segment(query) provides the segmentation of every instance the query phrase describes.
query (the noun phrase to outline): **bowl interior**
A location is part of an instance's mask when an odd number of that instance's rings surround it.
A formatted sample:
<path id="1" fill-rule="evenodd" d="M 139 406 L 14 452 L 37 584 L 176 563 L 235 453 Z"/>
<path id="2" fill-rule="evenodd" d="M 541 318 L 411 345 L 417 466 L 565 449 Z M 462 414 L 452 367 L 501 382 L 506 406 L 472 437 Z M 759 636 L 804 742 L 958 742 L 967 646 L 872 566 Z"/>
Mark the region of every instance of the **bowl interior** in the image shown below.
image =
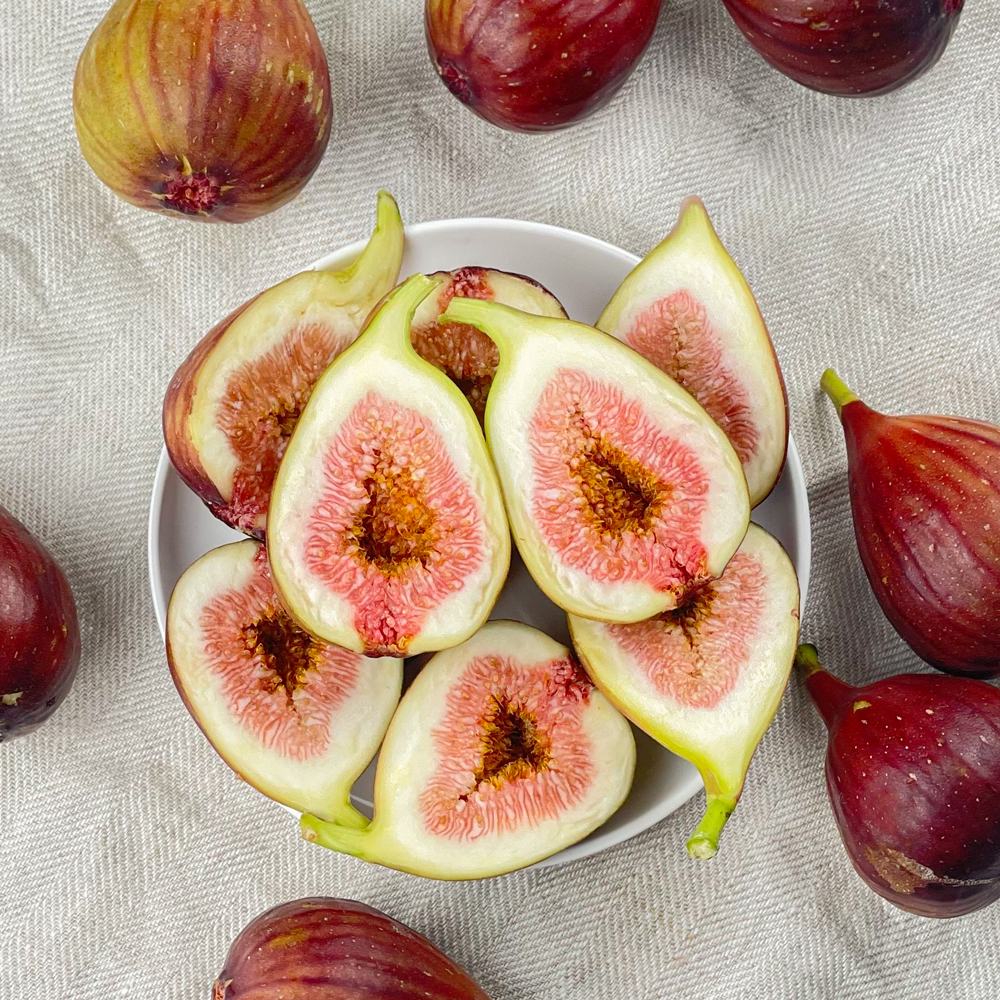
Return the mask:
<path id="1" fill-rule="evenodd" d="M 504 219 L 458 219 L 417 224 L 407 228 L 407 244 L 400 276 L 479 265 L 528 275 L 543 284 L 560 300 L 571 317 L 592 324 L 627 273 L 639 260 L 635 255 L 591 237 L 546 225 Z M 176 475 L 164 450 L 159 461 L 151 503 L 148 544 L 152 595 L 161 633 L 165 625 L 166 605 L 174 585 L 185 569 L 208 550 L 244 536 L 220 523 Z M 589 855 L 628 839 L 672 813 L 702 787 L 696 768 L 636 730 L 638 757 L 634 785 L 626 803 L 603 827 L 584 840 L 535 866 L 546 867 Z M 753 518 L 783 543 L 798 571 L 804 607 L 810 567 L 810 540 L 808 502 L 802 470 L 795 444 L 791 441 L 785 471 L 771 496 L 754 511 Z M 492 617 L 518 620 L 538 627 L 560 641 L 569 642 L 564 614 L 540 592 L 517 557 Z M 375 763 L 354 785 L 355 804 L 370 815 Z M 316 262 L 316 267 L 347 265 L 361 250 L 365 241 L 359 241 Z"/>

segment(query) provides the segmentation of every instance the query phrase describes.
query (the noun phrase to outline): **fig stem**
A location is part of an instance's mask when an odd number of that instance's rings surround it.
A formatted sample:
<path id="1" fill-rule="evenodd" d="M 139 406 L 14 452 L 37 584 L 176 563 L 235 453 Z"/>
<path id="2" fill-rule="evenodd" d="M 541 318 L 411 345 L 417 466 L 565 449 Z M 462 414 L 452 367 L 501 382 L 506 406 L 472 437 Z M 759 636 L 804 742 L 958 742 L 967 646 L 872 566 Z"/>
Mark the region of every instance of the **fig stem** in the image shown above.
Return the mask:
<path id="1" fill-rule="evenodd" d="M 795 666 L 802 670 L 807 690 L 813 702 L 829 729 L 846 703 L 855 696 L 857 689 L 847 684 L 824 669 L 819 661 L 817 647 L 807 644 L 798 646 L 795 658 Z"/>
<path id="2" fill-rule="evenodd" d="M 798 648 L 795 655 L 794 665 L 803 671 L 805 677 L 808 677 L 817 672 L 823 669 L 819 661 L 818 655 L 818 651 L 814 645 L 808 644 L 801 644 Z"/>
<path id="3" fill-rule="evenodd" d="M 836 407 L 839 416 L 845 406 L 851 402 L 858 401 L 859 397 L 843 382 L 833 369 L 827 369 L 821 377 L 820 386 L 832 401 Z"/>
<path id="4" fill-rule="evenodd" d="M 300 821 L 300 831 L 303 839 L 335 851 L 362 858 L 367 857 L 366 847 L 371 823 L 362 828 L 351 828 L 324 821 L 310 814 L 303 814 Z"/>
<path id="5" fill-rule="evenodd" d="M 703 860 L 714 858 L 717 853 L 719 838 L 722 830 L 735 808 L 736 803 L 731 800 L 709 796 L 706 811 L 700 823 L 687 842 L 687 852 L 693 858 Z"/>

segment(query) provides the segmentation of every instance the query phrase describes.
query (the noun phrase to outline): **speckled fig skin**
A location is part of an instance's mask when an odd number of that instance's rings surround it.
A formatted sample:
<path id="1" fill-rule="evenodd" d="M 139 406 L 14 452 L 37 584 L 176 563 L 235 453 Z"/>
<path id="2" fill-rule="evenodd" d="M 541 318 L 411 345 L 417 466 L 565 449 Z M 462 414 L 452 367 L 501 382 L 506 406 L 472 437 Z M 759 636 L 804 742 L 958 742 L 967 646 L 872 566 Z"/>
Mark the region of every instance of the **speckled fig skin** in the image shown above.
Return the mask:
<path id="1" fill-rule="evenodd" d="M 356 901 L 331 898 L 307 898 L 279 905 L 254 919 L 235 940 L 213 988 L 213 1000 L 377 1000 L 490 1000 L 486 993 L 460 968 L 423 936 L 377 910 Z"/>
<path id="2" fill-rule="evenodd" d="M 299 192 L 319 164 L 329 140 L 332 117 L 329 74 L 325 55 L 312 21 L 301 0 L 118 0 L 95 30 L 78 61 L 74 87 L 74 113 L 83 156 L 101 180 L 126 201 L 143 208 L 203 221 L 245 222 L 280 207 Z"/>
<path id="3" fill-rule="evenodd" d="M 68 693 L 76 674 L 80 658 L 80 634 L 75 606 L 69 584 L 61 569 L 46 549 L 10 514 L 0 507 L 0 742 L 30 732 L 48 719 Z"/>
<path id="4" fill-rule="evenodd" d="M 427 0 L 425 10 L 426 35 L 431 59 L 445 85 L 463 103 L 494 125 L 516 131 L 542 131 L 567 127 L 604 106 L 622 86 L 641 57 L 654 32 L 663 0 Z"/>
<path id="5" fill-rule="evenodd" d="M 771 65 L 802 85 L 835 96 L 876 96 L 898 88 L 914 80 L 935 65 L 944 52 L 958 21 L 965 0 L 723 0 L 733 19 L 756 51 Z"/>

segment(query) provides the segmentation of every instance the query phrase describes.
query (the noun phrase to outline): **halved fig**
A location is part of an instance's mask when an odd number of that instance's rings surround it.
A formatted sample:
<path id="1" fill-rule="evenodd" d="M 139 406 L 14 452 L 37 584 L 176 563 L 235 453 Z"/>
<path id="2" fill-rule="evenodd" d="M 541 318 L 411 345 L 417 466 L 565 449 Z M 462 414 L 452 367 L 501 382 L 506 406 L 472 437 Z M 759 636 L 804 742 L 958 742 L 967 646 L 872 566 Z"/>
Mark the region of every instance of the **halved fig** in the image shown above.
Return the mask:
<path id="1" fill-rule="evenodd" d="M 779 543 L 763 529 L 752 523 L 744 541 L 721 578 L 690 594 L 682 605 L 647 621 L 630 625 L 600 623 L 569 615 L 569 627 L 575 649 L 594 682 L 630 720 L 671 751 L 691 761 L 700 770 L 706 789 L 707 812 L 686 846 L 692 857 L 709 858 L 716 854 L 721 830 L 738 803 L 752 755 L 778 708 L 793 663 L 799 630 L 799 589 L 794 567 Z"/>
<path id="2" fill-rule="evenodd" d="M 566 313 L 558 300 L 542 286 L 529 277 L 478 267 L 465 267 L 451 272 L 437 272 L 429 277 L 444 282 L 436 292 L 423 301 L 418 308 L 411 326 L 411 339 L 414 347 L 421 356 L 449 376 L 464 393 L 482 425 L 488 392 L 495 374 L 498 361 L 497 350 L 491 339 L 472 325 L 439 320 L 455 296 L 495 301 L 538 315 L 566 318 Z"/>
<path id="3" fill-rule="evenodd" d="M 350 805 L 350 787 L 374 757 L 398 701 L 402 683 L 401 663 L 396 659 L 372 660 L 309 636 L 284 612 L 273 589 L 265 550 L 258 542 L 248 540 L 225 545 L 206 554 L 184 573 L 174 589 L 167 615 L 167 653 L 175 684 L 188 710 L 220 756 L 243 778 L 273 800 L 355 827 L 368 821 Z"/>
<path id="4" fill-rule="evenodd" d="M 684 201 L 676 228 L 634 268 L 616 292 L 595 325 L 633 347 L 692 394 L 729 437 L 744 467 L 752 506 L 756 506 L 771 492 L 784 466 L 788 437 L 787 399 L 782 375 L 766 325 L 748 284 L 716 234 L 703 203 L 695 197 Z"/>
<path id="5" fill-rule="evenodd" d="M 456 297 L 443 318 L 476 325 L 498 343 L 500 362 L 486 411 L 486 432 L 502 485 L 511 528 L 526 567 L 547 597 L 568 612 L 605 621 L 635 622 L 676 606 L 689 591 L 720 575 L 747 531 L 749 508 L 745 479 L 733 447 L 715 423 L 689 394 L 635 351 L 593 328 L 567 320 L 537 317 L 494 303 Z"/>
<path id="6" fill-rule="evenodd" d="M 437 654 L 420 672 L 401 701 L 384 741 L 376 771 L 374 820 L 367 829 L 356 829 L 303 816 L 302 836 L 328 848 L 421 876 L 442 879 L 481 878 L 516 870 L 556 853 L 595 831 L 618 809 L 630 791 L 635 765 L 635 744 L 630 726 L 589 680 L 566 647 L 530 626 L 508 621 L 491 621 L 462 646 Z"/>
<path id="7" fill-rule="evenodd" d="M 410 324 L 417 305 L 438 286 L 435 281 L 417 274 L 387 296 L 355 344 L 338 358 L 316 385 L 287 449 L 274 485 L 268 534 L 270 559 L 276 587 L 290 613 L 313 635 L 368 655 L 406 656 L 456 645 L 468 638 L 488 618 L 509 569 L 510 541 L 499 485 L 474 413 L 459 389 L 441 371 L 419 357 L 410 344 Z"/>
<path id="8" fill-rule="evenodd" d="M 173 376 L 164 401 L 163 424 L 166 447 L 177 472 L 219 520 L 263 540 L 273 480 L 291 432 L 320 375 L 343 349 L 355 340 L 369 312 L 397 281 L 403 253 L 404 231 L 395 200 L 383 190 L 378 197 L 377 226 L 365 250 L 350 267 L 337 272 L 318 270 L 302 272 L 267 290 L 234 311 L 203 338 Z"/>

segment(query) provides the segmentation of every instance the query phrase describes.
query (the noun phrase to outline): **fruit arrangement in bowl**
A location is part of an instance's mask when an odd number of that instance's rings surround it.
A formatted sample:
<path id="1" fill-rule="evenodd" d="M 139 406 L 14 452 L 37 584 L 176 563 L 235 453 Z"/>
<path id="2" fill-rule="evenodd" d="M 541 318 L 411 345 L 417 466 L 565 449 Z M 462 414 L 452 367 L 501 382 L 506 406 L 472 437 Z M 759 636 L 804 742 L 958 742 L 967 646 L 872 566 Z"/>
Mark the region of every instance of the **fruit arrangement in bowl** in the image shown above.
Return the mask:
<path id="1" fill-rule="evenodd" d="M 254 297 L 209 332 L 176 371 L 164 402 L 165 451 L 150 516 L 151 575 L 173 675 L 186 706 L 222 758 L 261 792 L 302 814 L 302 834 L 316 843 L 416 874 L 440 878 L 480 877 L 593 852 L 645 829 L 706 785 L 708 812 L 688 846 L 693 857 L 710 857 L 739 796 L 752 753 L 774 715 L 791 666 L 798 634 L 800 583 L 808 574 L 808 513 L 795 451 L 786 470 L 787 416 L 781 372 L 754 298 L 697 200 L 686 202 L 675 230 L 643 261 L 596 240 L 550 227 L 499 220 L 459 220 L 404 228 L 394 200 L 382 192 L 372 237 Z M 405 657 L 412 679 L 401 695 Z"/>

